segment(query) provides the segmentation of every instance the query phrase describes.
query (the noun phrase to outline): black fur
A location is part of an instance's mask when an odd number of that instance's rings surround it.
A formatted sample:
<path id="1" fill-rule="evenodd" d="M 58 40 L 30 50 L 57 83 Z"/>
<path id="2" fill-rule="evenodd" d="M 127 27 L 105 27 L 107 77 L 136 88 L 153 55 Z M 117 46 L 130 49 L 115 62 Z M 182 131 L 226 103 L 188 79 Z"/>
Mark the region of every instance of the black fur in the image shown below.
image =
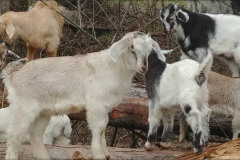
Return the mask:
<path id="1" fill-rule="evenodd" d="M 196 153 L 202 153 L 203 149 L 203 145 L 200 145 L 200 140 L 202 132 L 198 132 L 200 133 L 196 133 L 195 136 L 194 142 L 193 145 L 194 143 L 194 148 L 195 148 L 199 151 Z"/>
<path id="2" fill-rule="evenodd" d="M 148 58 L 148 69 L 146 73 L 146 88 L 149 100 L 150 99 L 154 99 L 156 95 L 156 85 L 159 81 L 161 77 L 161 76 L 164 71 L 166 67 L 166 63 L 158 59 L 157 55 L 154 50 L 152 50 Z"/>
<path id="3" fill-rule="evenodd" d="M 180 21 L 186 22 L 187 20 L 183 13 L 179 12 L 178 14 L 178 18 L 182 20 Z"/>
<path id="4" fill-rule="evenodd" d="M 187 105 L 187 106 L 184 107 L 184 111 L 187 115 L 191 110 L 191 107 Z"/>
<path id="5" fill-rule="evenodd" d="M 158 141 L 158 129 L 159 127 L 158 126 L 154 126 L 153 130 L 149 136 L 148 134 L 147 141 L 151 143 Z"/>
<path id="6" fill-rule="evenodd" d="M 173 14 L 175 11 L 174 4 L 170 4 L 169 7 L 169 9 L 170 13 L 169 11 L 170 14 L 169 15 Z"/>
<path id="7" fill-rule="evenodd" d="M 160 141 L 164 142 L 168 142 L 172 141 L 173 133 L 171 129 L 167 129 L 163 131 L 162 136 L 162 140 Z"/>
<path id="8" fill-rule="evenodd" d="M 177 19 L 178 23 L 182 26 L 185 36 L 185 38 L 190 37 L 190 44 L 189 46 L 185 46 L 184 43 L 185 39 L 179 38 L 177 40 L 182 49 L 183 52 L 193 59 L 199 61 L 198 59 L 198 55 L 190 55 L 186 52 L 190 51 L 194 51 L 193 52 L 198 48 L 206 48 L 206 50 L 209 46 L 209 41 L 210 35 L 214 36 L 215 34 L 216 27 L 215 20 L 208 16 L 203 14 L 199 14 L 192 12 L 189 11 L 185 9 L 181 9 L 189 15 L 189 19 L 188 22 L 184 23 Z M 204 57 L 206 56 L 202 56 L 200 57 Z M 208 52 L 204 53 L 207 54 L 207 53 Z"/>

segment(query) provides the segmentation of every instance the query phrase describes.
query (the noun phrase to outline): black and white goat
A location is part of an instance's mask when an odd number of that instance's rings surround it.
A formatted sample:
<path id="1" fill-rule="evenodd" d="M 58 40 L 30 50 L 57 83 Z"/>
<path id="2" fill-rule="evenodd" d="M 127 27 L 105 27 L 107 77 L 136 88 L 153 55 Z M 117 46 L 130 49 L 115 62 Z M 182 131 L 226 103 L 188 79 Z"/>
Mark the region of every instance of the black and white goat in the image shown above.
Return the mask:
<path id="1" fill-rule="evenodd" d="M 208 86 L 210 98 L 210 103 L 212 111 L 212 113 L 225 115 L 228 116 L 233 116 L 232 123 L 232 129 L 233 135 L 232 140 L 237 139 L 240 133 L 240 116 L 239 118 L 240 112 L 240 79 L 238 78 L 233 78 L 226 76 L 224 76 L 214 72 L 210 72 L 209 76 L 208 77 Z M 179 121 L 180 123 L 180 129 L 179 142 L 183 142 L 185 139 L 187 132 L 187 130 L 188 126 L 186 125 L 185 118 L 184 116 L 181 116 Z"/>
<path id="2" fill-rule="evenodd" d="M 224 60 L 224 62 L 228 64 L 229 67 L 232 72 L 232 77 L 240 77 L 239 70 L 240 72 L 240 17 L 233 15 L 226 15 L 220 14 L 216 15 L 212 14 L 200 14 L 192 12 L 180 7 L 175 4 L 171 4 L 160 10 L 160 19 L 162 20 L 165 30 L 168 34 L 172 31 L 174 32 L 177 40 L 182 49 L 182 59 L 189 58 L 193 59 L 201 63 L 199 70 L 199 73 L 208 61 L 208 54 L 212 54 Z"/>
<path id="3" fill-rule="evenodd" d="M 149 101 L 149 129 L 147 141 L 145 145 L 146 149 L 150 151 L 153 142 L 157 139 L 157 133 L 159 124 L 161 119 L 163 121 L 164 129 L 162 135 L 162 141 L 160 144 L 165 147 L 171 141 L 173 132 L 172 133 L 175 112 L 181 109 L 187 118 L 187 122 L 191 127 L 193 131 L 194 135 L 194 151 L 201 153 L 204 145 L 208 139 L 208 134 L 209 128 L 208 123 L 211 110 L 208 106 L 209 96 L 207 86 L 207 81 L 204 81 L 200 86 L 195 80 L 195 76 L 197 72 L 199 67 L 199 63 L 195 61 L 188 59 L 183 60 L 172 64 L 166 64 L 164 55 L 160 52 L 154 52 L 157 50 L 153 50 L 149 56 L 148 61 L 149 68 L 146 74 L 146 87 L 148 95 Z M 208 75 L 212 64 L 211 57 L 210 59 L 203 68 L 203 74 Z"/>

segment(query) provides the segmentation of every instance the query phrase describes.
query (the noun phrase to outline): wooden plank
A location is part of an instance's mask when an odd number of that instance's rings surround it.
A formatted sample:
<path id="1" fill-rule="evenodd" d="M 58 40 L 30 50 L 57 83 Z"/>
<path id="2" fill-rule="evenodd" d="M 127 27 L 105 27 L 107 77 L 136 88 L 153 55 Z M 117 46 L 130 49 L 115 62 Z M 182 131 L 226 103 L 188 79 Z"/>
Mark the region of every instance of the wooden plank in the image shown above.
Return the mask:
<path id="1" fill-rule="evenodd" d="M 118 160 L 149 160 L 149 159 L 153 160 L 166 159 L 166 160 L 171 159 L 184 154 L 187 151 L 181 150 L 162 150 L 158 148 L 157 147 L 154 151 L 148 152 L 143 149 L 120 148 L 111 147 L 109 147 L 109 151 L 111 156 L 111 160 L 117 159 Z M 67 146 L 59 145 L 46 145 L 46 147 L 50 155 L 51 159 L 74 159 L 72 158 L 75 152 L 78 151 L 86 158 L 87 157 L 91 157 L 91 151 L 90 146 L 74 145 L 65 145 Z M 34 160 L 30 146 L 31 145 L 23 145 L 23 148 L 19 156 L 19 160 Z M 6 144 L 0 144 L 0 159 L 4 159 L 6 148 Z"/>

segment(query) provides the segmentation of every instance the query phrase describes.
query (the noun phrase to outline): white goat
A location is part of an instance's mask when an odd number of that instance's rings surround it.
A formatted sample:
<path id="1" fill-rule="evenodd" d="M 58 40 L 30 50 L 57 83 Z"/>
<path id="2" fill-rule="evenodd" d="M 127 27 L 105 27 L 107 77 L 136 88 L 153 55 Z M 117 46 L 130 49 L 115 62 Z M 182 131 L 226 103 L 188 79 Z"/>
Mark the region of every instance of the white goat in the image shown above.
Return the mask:
<path id="1" fill-rule="evenodd" d="M 208 123 L 211 110 L 208 105 L 209 96 L 207 86 L 207 81 L 204 81 L 200 86 L 195 80 L 195 76 L 197 72 L 199 67 L 199 63 L 195 61 L 188 59 L 177 62 L 170 64 L 165 64 L 165 58 L 161 51 L 156 53 L 157 52 L 152 51 L 148 58 L 148 62 L 149 68 L 146 74 L 146 87 L 148 95 L 149 101 L 149 129 L 147 141 L 145 144 L 146 149 L 150 151 L 153 142 L 157 140 L 157 133 L 159 124 L 161 119 L 163 121 L 164 129 L 162 135 L 162 139 L 160 144 L 164 147 L 169 147 L 169 143 L 172 138 L 172 133 L 174 118 L 176 111 L 181 109 L 184 114 L 186 115 L 188 124 L 190 125 L 193 131 L 194 135 L 194 151 L 201 153 L 204 146 L 208 139 L 208 135 L 209 127 Z M 203 68 L 203 73 L 207 76 L 210 70 L 212 63 L 211 57 L 210 59 Z M 158 58 L 159 57 L 164 57 L 164 58 Z"/>
<path id="2" fill-rule="evenodd" d="M 71 123 L 69 118 L 67 115 L 63 114 L 64 115 L 59 115 L 51 116 L 51 118 L 48 125 L 47 126 L 44 133 L 43 138 L 44 144 L 62 144 L 67 145 L 65 144 L 70 144 L 70 140 L 72 131 Z"/>
<path id="3" fill-rule="evenodd" d="M 225 115 L 229 115 L 233 116 L 232 123 L 232 127 L 233 135 L 232 140 L 237 139 L 240 132 L 240 116 L 239 118 L 240 112 L 240 79 L 233 78 L 225 76 L 219 74 L 214 72 L 210 72 L 208 82 L 208 86 L 210 94 L 210 105 L 213 113 L 221 114 Z M 187 131 L 187 126 L 184 121 L 184 117 L 181 117 L 180 122 L 180 133 L 179 140 L 181 143 L 185 139 Z"/>
<path id="4" fill-rule="evenodd" d="M 48 124 L 45 130 L 43 137 L 44 144 L 63 144 L 65 145 L 70 143 L 70 138 L 72 130 L 70 120 L 67 115 L 59 115 L 55 116 L 51 116 L 51 119 Z M 12 107 L 6 107 L 8 108 L 4 108 L 0 109 L 0 142 L 7 142 L 8 138 L 8 134 L 11 129 L 12 125 L 14 121 L 13 111 Z M 29 143 L 29 138 L 26 134 L 23 141 L 23 143 Z"/>
<path id="5" fill-rule="evenodd" d="M 175 4 L 171 4 L 160 10 L 160 17 L 164 25 L 165 30 L 168 34 L 173 31 L 180 46 L 182 50 L 182 59 L 186 58 L 190 58 L 200 62 L 199 72 L 208 60 L 208 54 L 213 54 L 214 56 L 221 57 L 226 62 L 230 69 L 232 73 L 232 77 L 240 77 L 240 31 L 240 17 L 233 15 L 225 15 L 221 14 L 217 15 L 211 14 L 200 14 L 192 12 L 180 7 Z"/>
<path id="6" fill-rule="evenodd" d="M 60 43 L 60 39 L 62 36 L 62 29 L 64 22 L 64 18 L 55 11 L 61 12 L 58 5 L 55 1 L 46 1 L 44 2 L 38 1 L 31 10 L 24 12 L 14 12 L 10 11 L 0 16 L 0 33 L 4 41 L 9 45 L 13 40 L 17 38 L 21 38 L 25 42 L 27 46 L 27 57 L 29 61 L 34 59 L 38 57 L 37 55 L 41 49 L 46 49 L 47 55 L 50 56 L 57 56 L 57 50 Z M 47 5 L 43 4 L 46 3 Z"/>
<path id="7" fill-rule="evenodd" d="M 153 47 L 153 41 L 150 36 L 140 32 L 133 32 L 127 34 L 120 40 L 112 45 L 109 49 L 89 54 L 85 56 L 79 56 L 69 57 L 71 56 L 40 59 L 26 63 L 22 68 L 17 71 L 13 64 L 7 66 L 3 72 L 5 85 L 9 93 L 8 98 L 11 107 L 15 108 L 13 114 L 15 118 L 8 143 L 8 147 L 6 155 L 6 159 L 18 159 L 18 152 L 22 139 L 26 132 L 30 131 L 30 136 L 33 152 L 37 159 L 50 159 L 50 158 L 43 144 L 41 136 L 52 114 L 66 114 L 80 111 L 85 109 L 87 112 L 87 120 L 92 133 L 92 153 L 94 159 L 104 159 L 110 157 L 106 144 L 105 135 L 105 131 L 108 121 L 108 113 L 111 109 L 119 104 L 130 87 L 133 76 L 138 72 L 145 73 L 147 69 L 147 59 Z"/>

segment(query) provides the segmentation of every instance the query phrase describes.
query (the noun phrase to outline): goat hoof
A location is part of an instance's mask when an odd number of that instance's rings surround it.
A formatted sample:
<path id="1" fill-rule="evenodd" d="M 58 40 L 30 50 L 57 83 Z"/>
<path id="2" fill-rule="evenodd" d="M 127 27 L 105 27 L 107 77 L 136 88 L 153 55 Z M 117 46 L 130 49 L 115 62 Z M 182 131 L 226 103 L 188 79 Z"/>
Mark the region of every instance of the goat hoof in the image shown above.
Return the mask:
<path id="1" fill-rule="evenodd" d="M 152 151 L 153 150 L 152 145 L 151 143 L 147 141 L 145 144 L 145 147 L 146 151 Z"/>
<path id="2" fill-rule="evenodd" d="M 170 148 L 172 143 L 170 142 L 160 142 L 160 146 L 164 148 Z"/>
<path id="3" fill-rule="evenodd" d="M 197 154 L 195 155 L 199 155 L 203 153 L 203 145 L 198 146 L 196 149 L 194 146 L 194 152 Z"/>
<path id="4" fill-rule="evenodd" d="M 109 160 L 110 159 L 110 155 L 105 155 L 106 160 Z"/>

